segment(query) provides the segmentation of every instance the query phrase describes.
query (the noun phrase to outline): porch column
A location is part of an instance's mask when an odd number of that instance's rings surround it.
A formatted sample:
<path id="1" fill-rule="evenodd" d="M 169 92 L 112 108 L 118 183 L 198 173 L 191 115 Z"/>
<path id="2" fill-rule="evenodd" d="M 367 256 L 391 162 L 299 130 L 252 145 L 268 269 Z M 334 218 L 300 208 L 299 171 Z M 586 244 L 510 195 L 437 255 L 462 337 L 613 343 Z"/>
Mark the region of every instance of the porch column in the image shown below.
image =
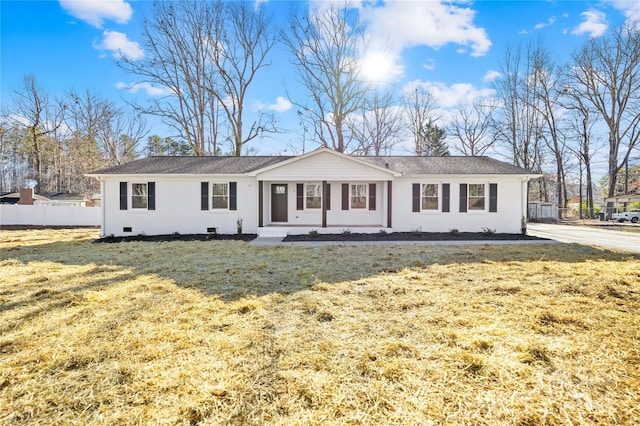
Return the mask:
<path id="1" fill-rule="evenodd" d="M 327 193 L 327 182 L 326 180 L 322 182 L 322 227 L 325 228 L 327 227 L 327 204 L 328 200 Z"/>
<path id="2" fill-rule="evenodd" d="M 387 226 L 388 228 L 392 228 L 392 181 L 390 180 L 388 181 L 387 182 Z"/>
<path id="3" fill-rule="evenodd" d="M 261 180 L 259 181 L 258 182 L 258 193 L 259 191 L 258 198 L 258 227 L 263 227 L 263 200 L 264 196 L 263 191 L 263 181 Z"/>

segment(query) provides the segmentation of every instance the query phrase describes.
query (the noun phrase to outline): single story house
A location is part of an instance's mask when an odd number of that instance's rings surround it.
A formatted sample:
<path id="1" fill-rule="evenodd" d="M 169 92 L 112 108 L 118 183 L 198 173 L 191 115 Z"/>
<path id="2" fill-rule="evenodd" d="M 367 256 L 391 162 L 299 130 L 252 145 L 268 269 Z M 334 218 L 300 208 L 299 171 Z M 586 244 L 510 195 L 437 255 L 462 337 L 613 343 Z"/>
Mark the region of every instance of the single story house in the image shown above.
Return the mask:
<path id="1" fill-rule="evenodd" d="M 236 234 L 241 223 L 242 232 L 267 236 L 307 233 L 312 230 L 322 233 L 340 233 L 347 229 L 353 232 L 398 232 L 402 231 L 445 232 L 452 230 L 479 232 L 486 228 L 501 233 L 520 233 L 523 218 L 527 217 L 527 182 L 538 175 L 510 164 L 486 157 L 425 157 L 403 156 L 368 157 L 351 156 L 324 148 L 297 156 L 195 157 L 150 157 L 88 173 L 100 181 L 102 204 L 102 236 L 109 236 L 213 233 Z"/>

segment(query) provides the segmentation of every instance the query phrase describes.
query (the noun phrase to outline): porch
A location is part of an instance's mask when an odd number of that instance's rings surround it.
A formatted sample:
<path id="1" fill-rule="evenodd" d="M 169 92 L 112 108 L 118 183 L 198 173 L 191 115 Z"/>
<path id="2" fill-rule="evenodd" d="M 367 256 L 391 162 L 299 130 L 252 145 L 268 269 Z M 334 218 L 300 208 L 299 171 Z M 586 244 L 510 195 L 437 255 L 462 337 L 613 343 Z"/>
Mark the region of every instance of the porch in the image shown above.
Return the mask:
<path id="1" fill-rule="evenodd" d="M 308 233 L 314 231 L 324 234 L 342 233 L 346 231 L 362 233 L 376 233 L 383 229 L 390 231 L 392 227 L 392 181 L 386 181 L 288 181 L 284 180 L 258 181 L 258 235 L 273 237 Z"/>
<path id="2" fill-rule="evenodd" d="M 299 235 L 308 234 L 313 231 L 319 234 L 340 234 L 348 232 L 355 233 L 378 233 L 383 231 L 389 233 L 393 232 L 392 228 L 384 227 L 380 225 L 334 225 L 323 227 L 308 225 L 270 225 L 263 227 L 259 227 L 257 233 L 258 237 L 273 238 L 283 238 L 289 235 Z"/>

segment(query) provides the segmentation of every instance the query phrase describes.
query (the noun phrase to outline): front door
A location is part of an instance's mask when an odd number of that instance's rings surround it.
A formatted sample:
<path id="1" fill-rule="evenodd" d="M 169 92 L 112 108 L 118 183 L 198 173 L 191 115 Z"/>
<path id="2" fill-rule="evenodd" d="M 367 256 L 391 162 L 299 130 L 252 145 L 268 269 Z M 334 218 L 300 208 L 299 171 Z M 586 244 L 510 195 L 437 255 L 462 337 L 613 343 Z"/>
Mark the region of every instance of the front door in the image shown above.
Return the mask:
<path id="1" fill-rule="evenodd" d="M 272 184 L 271 189 L 271 222 L 287 222 L 288 220 L 287 188 L 287 184 Z"/>

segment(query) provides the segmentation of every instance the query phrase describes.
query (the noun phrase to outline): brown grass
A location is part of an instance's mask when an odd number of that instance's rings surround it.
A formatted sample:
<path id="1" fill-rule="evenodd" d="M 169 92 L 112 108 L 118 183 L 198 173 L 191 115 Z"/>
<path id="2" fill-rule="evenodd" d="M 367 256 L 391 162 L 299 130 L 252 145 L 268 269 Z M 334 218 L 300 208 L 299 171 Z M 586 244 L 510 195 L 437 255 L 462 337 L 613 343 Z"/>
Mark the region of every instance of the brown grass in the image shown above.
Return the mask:
<path id="1" fill-rule="evenodd" d="M 640 424 L 640 257 L 574 245 L 343 247 L 253 247 L 241 242 L 196 242 L 91 244 L 98 233 L 86 230 L 1 231 L 0 240 L 0 424 L 325 424 L 412 424 L 537 425 Z"/>

